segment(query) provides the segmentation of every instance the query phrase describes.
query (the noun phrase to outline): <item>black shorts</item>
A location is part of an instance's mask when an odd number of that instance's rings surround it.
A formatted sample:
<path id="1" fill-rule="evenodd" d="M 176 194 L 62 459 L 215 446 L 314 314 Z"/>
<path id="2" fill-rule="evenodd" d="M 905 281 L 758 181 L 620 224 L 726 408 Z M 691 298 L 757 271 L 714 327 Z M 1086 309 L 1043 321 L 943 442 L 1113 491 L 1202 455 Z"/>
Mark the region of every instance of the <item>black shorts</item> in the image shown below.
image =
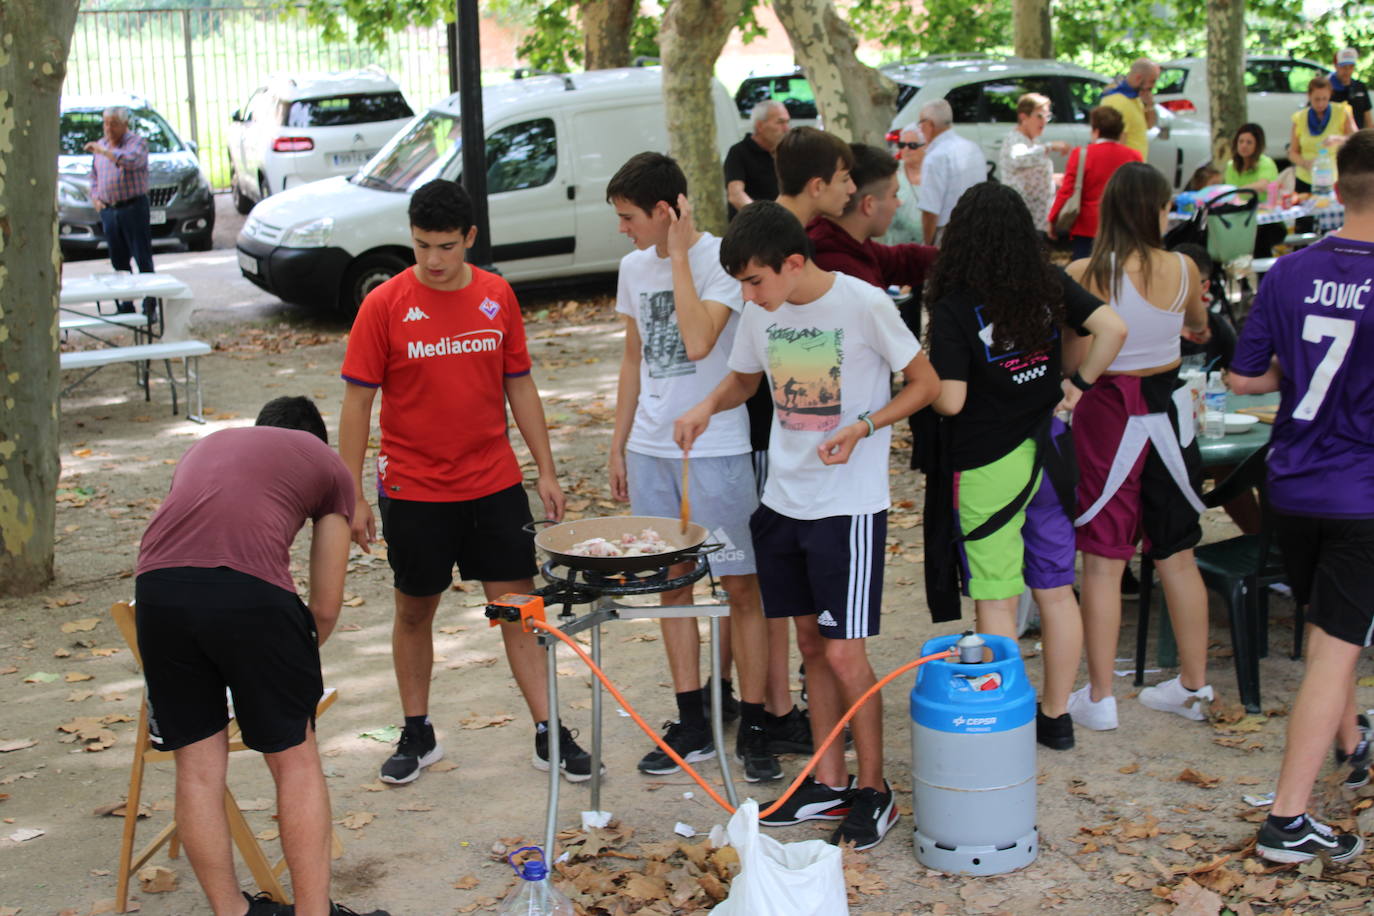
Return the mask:
<path id="1" fill-rule="evenodd" d="M 263 753 L 281 752 L 304 742 L 323 688 L 314 616 L 295 594 L 250 575 L 227 568 L 182 567 L 144 572 L 135 582 L 137 630 L 149 700 L 151 739 L 160 750 L 174 750 L 215 735 L 229 723 L 225 688 L 232 693 L 234 712 L 246 746 Z"/>
<path id="2" fill-rule="evenodd" d="M 1296 603 L 1308 606 L 1306 619 L 1333 637 L 1366 648 L 1374 637 L 1374 519 L 1362 518 L 1342 519 L 1276 514 L 1277 538 Z"/>
<path id="3" fill-rule="evenodd" d="M 886 538 L 887 511 L 867 515 L 839 516 L 810 520 L 788 518 L 763 505 L 751 517 L 750 528 L 754 543 L 760 589 L 767 618 L 781 618 L 816 615 L 821 635 L 836 639 L 863 638 L 879 634 Z"/>
<path id="4" fill-rule="evenodd" d="M 490 582 L 507 582 L 534 578 L 536 569 L 533 534 L 524 529 L 533 520 L 523 485 L 517 484 L 496 493 L 473 500 L 450 502 L 426 502 L 379 497 L 379 508 L 396 590 L 416 598 L 439 594 L 451 586 L 453 568 L 456 562 L 461 578 Z"/>

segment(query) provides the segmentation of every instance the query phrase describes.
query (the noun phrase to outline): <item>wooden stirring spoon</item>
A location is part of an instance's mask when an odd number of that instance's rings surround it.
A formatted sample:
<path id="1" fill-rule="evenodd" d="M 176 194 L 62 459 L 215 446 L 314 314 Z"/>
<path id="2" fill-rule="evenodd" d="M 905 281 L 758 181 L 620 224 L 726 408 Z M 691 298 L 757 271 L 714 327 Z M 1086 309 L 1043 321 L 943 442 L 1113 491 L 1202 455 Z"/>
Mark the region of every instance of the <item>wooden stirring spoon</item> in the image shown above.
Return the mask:
<path id="1" fill-rule="evenodd" d="M 689 474 L 688 453 L 684 451 L 682 461 L 681 495 L 680 514 L 680 533 L 686 535 L 690 521 L 690 505 L 688 492 Z"/>

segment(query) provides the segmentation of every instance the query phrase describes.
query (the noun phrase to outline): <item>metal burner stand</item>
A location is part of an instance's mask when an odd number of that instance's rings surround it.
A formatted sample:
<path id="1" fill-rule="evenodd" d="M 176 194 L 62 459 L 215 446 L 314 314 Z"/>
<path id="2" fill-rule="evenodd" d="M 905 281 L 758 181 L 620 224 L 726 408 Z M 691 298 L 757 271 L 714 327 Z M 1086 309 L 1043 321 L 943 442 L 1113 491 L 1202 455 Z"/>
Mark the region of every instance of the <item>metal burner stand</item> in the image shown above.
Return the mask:
<path id="1" fill-rule="evenodd" d="M 721 667 L 719 651 L 719 618 L 729 615 L 729 605 L 719 601 L 720 593 L 713 588 L 714 604 L 652 607 L 621 604 L 615 598 L 666 592 L 689 586 L 708 574 L 711 568 L 705 555 L 697 555 L 694 567 L 683 576 L 669 579 L 667 567 L 643 573 L 609 575 L 558 566 L 550 560 L 540 570 L 549 584 L 533 591 L 545 599 L 546 607 L 561 603 L 557 629 L 569 636 L 590 629 L 592 661 L 601 666 L 601 624 L 616 620 L 709 617 L 711 676 L 711 726 L 721 773 L 729 801 L 733 805 L 739 804 L 728 763 L 721 710 Z M 561 640 L 540 631 L 538 641 L 547 648 L 549 722 L 549 796 L 544 847 L 552 856 L 556 829 L 560 783 L 561 740 L 556 655 Z M 599 679 L 592 677 L 592 715 L 590 810 L 600 810 L 602 727 L 602 685 Z M 592 604 L 592 609 L 583 615 L 573 615 L 574 604 Z M 554 572 L 561 567 L 567 570 L 564 575 Z"/>

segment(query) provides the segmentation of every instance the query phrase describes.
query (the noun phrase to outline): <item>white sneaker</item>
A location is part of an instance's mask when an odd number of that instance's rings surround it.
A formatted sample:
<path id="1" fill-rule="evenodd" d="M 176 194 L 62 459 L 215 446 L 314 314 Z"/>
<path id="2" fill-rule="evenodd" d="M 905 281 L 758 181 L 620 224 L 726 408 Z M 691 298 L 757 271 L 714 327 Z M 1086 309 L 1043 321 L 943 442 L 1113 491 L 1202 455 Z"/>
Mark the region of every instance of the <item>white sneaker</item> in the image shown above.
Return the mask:
<path id="1" fill-rule="evenodd" d="M 1113 695 L 1098 701 L 1091 700 L 1091 685 L 1086 685 L 1071 693 L 1067 703 L 1067 711 L 1075 724 L 1091 730 L 1112 730 L 1118 728 L 1118 718 L 1116 701 Z"/>
<path id="2" fill-rule="evenodd" d="M 1152 709 L 1173 713 L 1195 721 L 1206 721 L 1208 707 L 1214 696 L 1212 688 L 1207 685 L 1195 691 L 1188 690 L 1182 686 L 1180 678 L 1176 677 L 1160 684 L 1142 689 L 1139 694 L 1139 699 L 1142 704 Z"/>

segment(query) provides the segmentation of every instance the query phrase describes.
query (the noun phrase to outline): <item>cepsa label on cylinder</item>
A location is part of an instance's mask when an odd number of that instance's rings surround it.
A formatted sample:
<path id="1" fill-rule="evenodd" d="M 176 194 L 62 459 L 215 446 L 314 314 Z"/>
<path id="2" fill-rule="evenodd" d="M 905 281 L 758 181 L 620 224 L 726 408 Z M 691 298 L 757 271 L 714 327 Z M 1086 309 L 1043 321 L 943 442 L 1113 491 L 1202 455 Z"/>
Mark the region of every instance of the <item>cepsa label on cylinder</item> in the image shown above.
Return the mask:
<path id="1" fill-rule="evenodd" d="M 967 731 L 987 731 L 998 722 L 997 717 L 972 717 L 958 716 L 951 720 L 951 724 L 957 728 Z"/>

